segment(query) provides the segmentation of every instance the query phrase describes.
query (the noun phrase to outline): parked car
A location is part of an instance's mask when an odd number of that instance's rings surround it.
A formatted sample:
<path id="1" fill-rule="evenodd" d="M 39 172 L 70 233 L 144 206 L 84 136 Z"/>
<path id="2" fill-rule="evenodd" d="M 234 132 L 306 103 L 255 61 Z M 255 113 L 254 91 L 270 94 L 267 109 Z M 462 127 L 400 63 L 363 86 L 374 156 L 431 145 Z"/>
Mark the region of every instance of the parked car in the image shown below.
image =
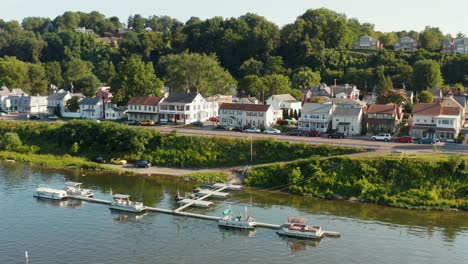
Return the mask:
<path id="1" fill-rule="evenodd" d="M 435 144 L 438 142 L 434 139 L 430 138 L 423 138 L 419 140 L 416 142 L 419 144 Z"/>
<path id="2" fill-rule="evenodd" d="M 144 121 L 141 121 L 140 120 L 139 125 L 144 126 L 151 126 L 155 125 L 155 122 L 150 120 L 142 120 Z"/>
<path id="3" fill-rule="evenodd" d="M 100 163 L 107 163 L 106 159 L 105 159 L 101 156 L 96 156 L 98 157 L 94 157 L 92 160 L 93 162 Z"/>
<path id="4" fill-rule="evenodd" d="M 214 122 L 219 123 L 219 118 L 217 117 L 211 117 L 207 120 Z"/>
<path id="5" fill-rule="evenodd" d="M 387 133 L 382 133 L 375 135 L 371 137 L 371 140 L 374 141 L 384 141 L 386 142 L 391 140 L 391 135 Z"/>
<path id="6" fill-rule="evenodd" d="M 6 116 L 8 114 L 4 112 L 0 112 L 0 116 Z"/>
<path id="7" fill-rule="evenodd" d="M 264 133 L 269 134 L 281 134 L 281 131 L 277 129 L 273 128 L 268 128 L 264 130 Z"/>
<path id="8" fill-rule="evenodd" d="M 145 160 L 138 160 L 137 162 L 136 160 L 135 167 L 144 168 L 149 168 L 151 165 L 152 164 Z"/>
<path id="9" fill-rule="evenodd" d="M 115 158 L 112 158 L 111 161 L 112 164 L 121 165 L 126 165 L 127 163 L 127 161 L 123 159 L 117 158 L 113 159 Z"/>
<path id="10" fill-rule="evenodd" d="M 335 132 L 328 134 L 328 138 L 338 138 L 342 139 L 346 137 L 344 133 L 342 132 Z"/>
<path id="11" fill-rule="evenodd" d="M 231 126 L 227 126 L 225 127 L 224 128 L 224 129 L 229 131 L 234 130 L 235 127 Z"/>
<path id="12" fill-rule="evenodd" d="M 196 126 L 203 127 L 204 125 L 204 123 L 200 121 L 196 121 L 191 123 L 192 126 Z"/>
<path id="13" fill-rule="evenodd" d="M 244 132 L 249 133 L 260 133 L 261 131 L 260 129 L 256 128 L 248 128 L 244 130 Z"/>
<path id="14" fill-rule="evenodd" d="M 39 120 L 42 118 L 38 115 L 32 115 L 28 118 L 31 120 Z"/>
<path id="15" fill-rule="evenodd" d="M 301 136 L 305 133 L 303 131 L 298 129 L 294 129 L 294 130 L 287 131 L 286 135 L 287 133 L 287 135 L 296 136 Z"/>
<path id="16" fill-rule="evenodd" d="M 52 120 L 58 120 L 58 116 L 54 115 L 52 115 L 47 117 L 49 118 L 47 119 Z"/>
<path id="17" fill-rule="evenodd" d="M 135 126 L 139 125 L 139 122 L 135 120 L 128 120 L 124 122 L 126 124 L 131 126 Z"/>
<path id="18" fill-rule="evenodd" d="M 403 143 L 412 143 L 414 142 L 414 138 L 410 136 L 401 136 L 403 137 L 399 137 L 395 140 L 398 142 Z"/>
<path id="19" fill-rule="evenodd" d="M 305 136 L 310 137 L 319 137 L 321 136 L 321 132 L 319 131 L 309 131 L 305 133 Z"/>

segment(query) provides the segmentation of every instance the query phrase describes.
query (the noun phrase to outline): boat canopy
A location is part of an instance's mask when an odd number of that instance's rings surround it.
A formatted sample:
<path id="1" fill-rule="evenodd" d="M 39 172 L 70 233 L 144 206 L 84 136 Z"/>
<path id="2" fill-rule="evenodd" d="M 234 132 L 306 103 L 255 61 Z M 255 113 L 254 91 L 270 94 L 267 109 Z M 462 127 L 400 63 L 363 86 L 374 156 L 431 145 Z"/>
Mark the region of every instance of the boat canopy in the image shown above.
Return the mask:
<path id="1" fill-rule="evenodd" d="M 68 186 L 78 187 L 83 184 L 78 182 L 67 181 L 66 183 L 65 181 L 65 185 Z"/>
<path id="2" fill-rule="evenodd" d="M 130 196 L 131 195 L 123 194 L 114 194 L 112 197 L 116 199 L 128 199 Z"/>
<path id="3" fill-rule="evenodd" d="M 306 219 L 302 217 L 288 217 L 288 222 L 291 223 L 304 224 L 306 223 Z"/>

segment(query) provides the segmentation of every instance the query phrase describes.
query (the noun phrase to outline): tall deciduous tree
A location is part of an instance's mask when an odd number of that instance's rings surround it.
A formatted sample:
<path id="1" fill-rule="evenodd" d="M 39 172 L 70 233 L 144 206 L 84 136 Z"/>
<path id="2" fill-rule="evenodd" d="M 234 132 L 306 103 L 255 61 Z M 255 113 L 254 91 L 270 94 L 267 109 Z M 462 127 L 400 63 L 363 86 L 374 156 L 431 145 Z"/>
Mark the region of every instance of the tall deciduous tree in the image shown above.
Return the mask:
<path id="1" fill-rule="evenodd" d="M 432 27 L 426 26 L 426 28 L 420 33 L 419 37 L 421 45 L 421 47 L 429 51 L 436 51 L 440 50 L 440 48 L 445 37 L 438 27 Z"/>
<path id="2" fill-rule="evenodd" d="M 439 88 L 443 84 L 443 80 L 439 64 L 433 60 L 421 60 L 416 62 L 413 68 L 413 87 L 415 91 L 421 91 L 427 88 Z"/>
<path id="3" fill-rule="evenodd" d="M 112 87 L 114 91 L 114 100 L 117 104 L 122 105 L 126 104 L 130 98 L 137 96 L 159 96 L 163 93 L 161 91 L 163 84 L 162 82 L 155 74 L 152 62 L 145 63 L 140 56 L 134 55 L 124 59 L 119 65 L 117 74 L 112 83 Z"/>
<path id="4" fill-rule="evenodd" d="M 46 78 L 49 85 L 52 84 L 56 86 L 61 87 L 64 83 L 64 81 L 62 77 L 62 71 L 61 66 L 59 62 L 53 61 L 55 62 L 49 62 L 42 65 L 44 65 Z"/>
<path id="5" fill-rule="evenodd" d="M 430 92 L 426 91 L 423 91 L 419 93 L 417 97 L 418 97 L 418 102 L 421 103 L 432 103 L 433 101 L 433 96 Z"/>
<path id="6" fill-rule="evenodd" d="M 314 85 L 319 84 L 321 79 L 320 74 L 319 72 L 314 72 L 309 68 L 305 68 L 307 69 L 302 69 L 295 73 L 292 78 L 292 82 L 291 84 L 292 88 L 299 89 L 305 89 L 309 88 Z"/>
<path id="7" fill-rule="evenodd" d="M 214 55 L 209 55 L 185 52 L 180 54 L 173 54 L 161 57 L 159 63 L 164 69 L 165 74 L 164 77 L 166 84 L 170 87 L 171 91 L 188 92 L 199 92 L 204 96 L 208 96 L 218 94 L 231 94 L 231 88 L 236 88 L 236 82 L 229 72 L 222 68 Z"/>

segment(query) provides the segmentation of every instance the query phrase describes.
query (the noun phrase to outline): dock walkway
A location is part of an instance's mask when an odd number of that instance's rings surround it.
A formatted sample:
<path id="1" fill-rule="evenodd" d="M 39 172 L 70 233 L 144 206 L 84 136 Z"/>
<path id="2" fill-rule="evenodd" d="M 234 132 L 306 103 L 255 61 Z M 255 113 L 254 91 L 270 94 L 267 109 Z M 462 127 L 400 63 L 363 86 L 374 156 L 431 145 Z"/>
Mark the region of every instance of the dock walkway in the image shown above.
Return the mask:
<path id="1" fill-rule="evenodd" d="M 207 204 L 212 203 L 204 200 L 210 197 L 215 193 L 219 192 L 226 189 L 237 190 L 241 189 L 237 186 L 231 189 L 229 185 L 224 185 L 212 191 L 208 192 L 203 196 L 196 199 L 187 199 L 187 203 L 181 206 L 174 210 L 152 207 L 145 207 L 145 211 L 149 211 L 163 213 L 167 214 L 183 216 L 196 218 L 208 220 L 217 221 L 221 219 L 221 217 L 208 215 L 185 212 L 183 210 L 191 206 L 198 204 L 199 205 L 203 203 Z M 110 201 L 106 200 L 88 197 L 70 195 L 66 197 L 68 198 L 102 204 L 110 205 Z M 274 229 L 279 229 L 281 225 L 260 222 L 256 222 L 255 227 Z M 331 231 L 323 231 L 322 236 L 340 237 L 340 233 Z"/>

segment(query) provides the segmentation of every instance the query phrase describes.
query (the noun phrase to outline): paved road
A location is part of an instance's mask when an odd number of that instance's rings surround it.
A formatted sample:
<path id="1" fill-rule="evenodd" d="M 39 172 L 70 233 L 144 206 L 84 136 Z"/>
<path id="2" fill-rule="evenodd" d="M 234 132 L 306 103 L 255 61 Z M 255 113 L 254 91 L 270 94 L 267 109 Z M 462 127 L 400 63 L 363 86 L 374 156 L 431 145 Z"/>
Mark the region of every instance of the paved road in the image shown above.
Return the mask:
<path id="1" fill-rule="evenodd" d="M 273 138 L 277 140 L 283 140 L 291 142 L 301 142 L 313 144 L 326 144 L 342 146 L 356 147 L 360 147 L 373 150 L 373 153 L 390 153 L 394 152 L 413 153 L 433 153 L 433 145 L 390 142 L 372 141 L 366 138 L 357 138 L 331 139 L 324 137 L 312 137 L 296 136 L 280 135 L 257 133 L 245 133 L 205 128 L 201 129 L 192 127 L 157 126 L 156 126 L 151 128 L 153 128 L 163 133 L 169 133 L 176 129 L 179 134 L 189 135 L 210 136 L 224 136 L 251 139 L 262 138 Z M 468 154 L 468 146 L 451 143 L 437 143 L 436 146 L 443 152 L 456 152 Z"/>

